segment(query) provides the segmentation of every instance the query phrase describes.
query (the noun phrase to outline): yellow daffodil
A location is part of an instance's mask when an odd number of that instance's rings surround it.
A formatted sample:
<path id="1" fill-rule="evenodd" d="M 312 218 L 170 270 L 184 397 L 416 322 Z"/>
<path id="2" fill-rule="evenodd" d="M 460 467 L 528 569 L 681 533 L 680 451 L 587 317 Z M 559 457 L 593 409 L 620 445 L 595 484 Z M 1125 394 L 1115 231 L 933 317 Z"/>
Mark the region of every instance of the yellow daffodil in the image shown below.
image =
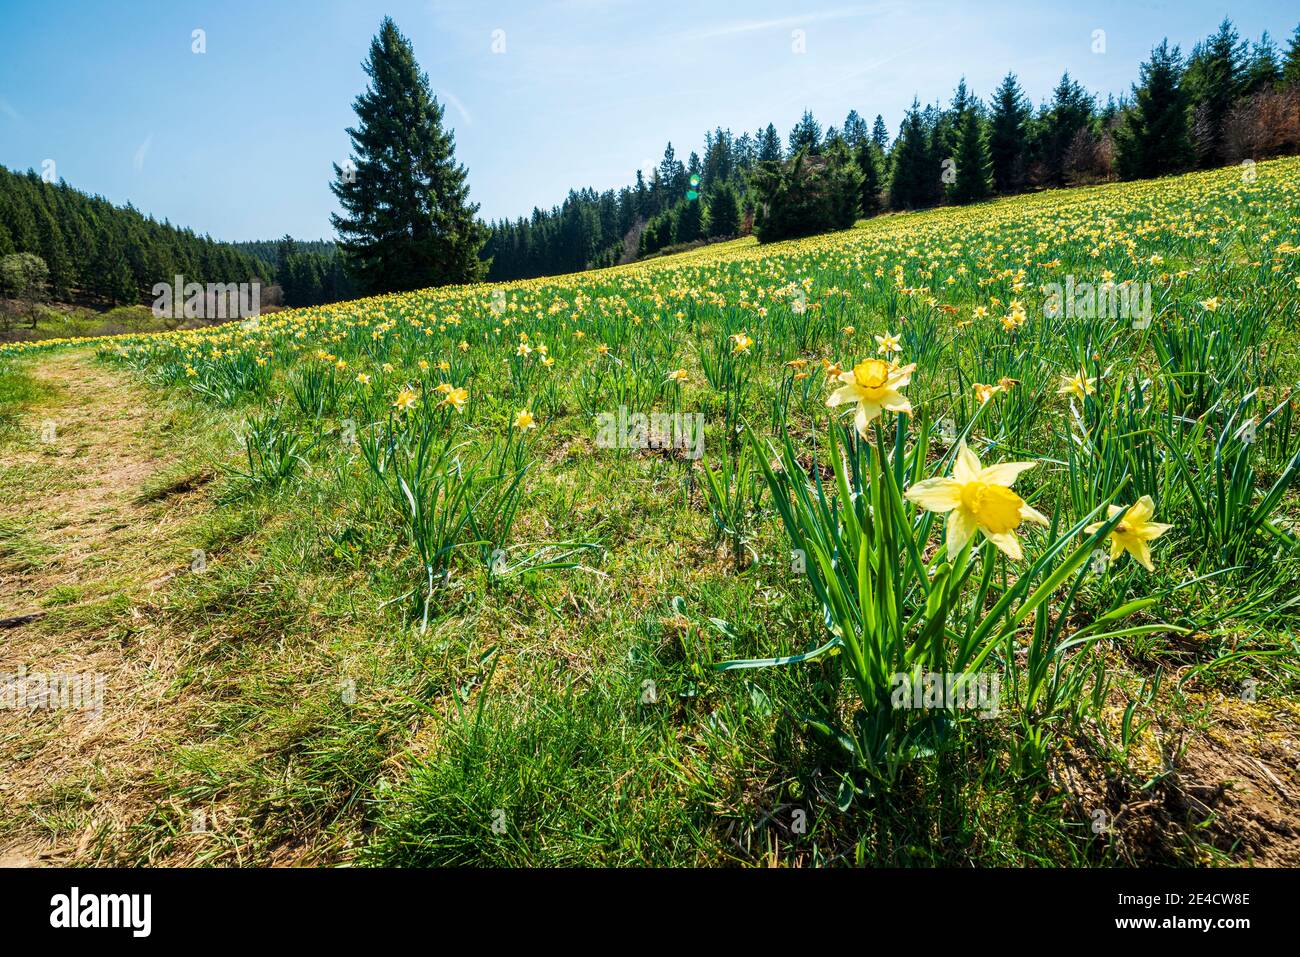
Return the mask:
<path id="1" fill-rule="evenodd" d="M 977 399 L 981 405 L 986 404 L 995 394 L 1004 391 L 1002 385 L 989 385 L 982 383 L 975 383 L 973 389 Z"/>
<path id="2" fill-rule="evenodd" d="M 1145 495 L 1126 510 L 1113 505 L 1108 507 L 1110 520 L 1124 511 L 1124 518 L 1109 532 L 1110 556 L 1112 561 L 1126 551 L 1148 571 L 1155 571 L 1151 560 L 1149 543 L 1165 533 L 1172 525 L 1153 522 L 1155 507 L 1151 497 Z M 1092 535 L 1106 523 L 1100 522 L 1089 526 L 1084 530 L 1085 534 Z"/>
<path id="3" fill-rule="evenodd" d="M 733 354 L 739 354 L 745 352 L 753 346 L 754 342 L 746 333 L 735 333 L 730 338 L 733 344 Z"/>
<path id="4" fill-rule="evenodd" d="M 685 369 L 678 369 L 669 373 L 665 381 L 683 383 L 689 378 Z"/>
<path id="5" fill-rule="evenodd" d="M 521 409 L 516 414 L 513 425 L 521 431 L 525 431 L 536 428 L 535 418 L 528 409 Z"/>
<path id="6" fill-rule="evenodd" d="M 886 331 L 883 336 L 879 335 L 874 336 L 876 342 L 878 346 L 877 350 L 878 354 L 888 355 L 902 351 L 901 342 L 899 337 Z"/>
<path id="7" fill-rule="evenodd" d="M 898 368 L 881 359 L 866 359 L 855 366 L 852 371 L 840 373 L 836 378 L 844 384 L 827 398 L 826 403 L 829 408 L 852 402 L 857 404 L 855 424 L 860 434 L 867 435 L 867 426 L 885 410 L 896 412 L 911 412 L 910 403 L 898 390 L 909 384 L 915 364 Z"/>
<path id="8" fill-rule="evenodd" d="M 1058 390 L 1058 394 L 1065 395 L 1071 395 L 1082 401 L 1087 396 L 1095 394 L 1096 388 L 1092 380 L 1088 378 L 1085 372 L 1080 372 L 1073 376 L 1061 376 L 1061 386 Z"/>
<path id="9" fill-rule="evenodd" d="M 404 412 L 412 406 L 418 401 L 418 395 L 415 390 L 408 386 L 400 390 L 392 406 L 400 412 Z"/>
<path id="10" fill-rule="evenodd" d="M 1048 525 L 1050 520 L 1026 503 L 1011 488 L 1018 475 L 1039 464 L 1035 462 L 1013 462 L 984 467 L 963 440 L 958 447 L 951 478 L 937 477 L 918 482 L 906 491 L 905 497 L 929 512 L 947 513 L 947 552 L 953 559 L 979 530 L 1005 555 L 1018 560 L 1024 556 L 1015 531 L 1026 520 Z"/>
<path id="11" fill-rule="evenodd" d="M 1212 312 L 1217 311 L 1221 304 L 1219 297 L 1213 297 L 1202 301 L 1199 304 L 1205 309 Z"/>
<path id="12" fill-rule="evenodd" d="M 447 392 L 446 396 L 440 404 L 443 405 L 450 405 L 458 412 L 462 411 L 468 399 L 469 394 L 467 389 L 463 388 L 454 388 Z"/>
<path id="13" fill-rule="evenodd" d="M 370 375 L 363 373 L 358 373 L 355 381 L 362 385 L 369 385 L 371 381 Z"/>

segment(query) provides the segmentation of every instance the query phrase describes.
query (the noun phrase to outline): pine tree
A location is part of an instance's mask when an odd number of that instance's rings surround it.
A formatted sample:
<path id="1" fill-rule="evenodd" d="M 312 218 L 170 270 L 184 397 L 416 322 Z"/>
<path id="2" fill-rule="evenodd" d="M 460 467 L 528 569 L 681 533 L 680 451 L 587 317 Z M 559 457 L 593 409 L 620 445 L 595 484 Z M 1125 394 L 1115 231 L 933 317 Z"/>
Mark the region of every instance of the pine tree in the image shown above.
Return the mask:
<path id="1" fill-rule="evenodd" d="M 883 156 L 873 140 L 868 137 L 860 143 L 855 155 L 855 161 L 863 177 L 859 207 L 861 214 L 868 218 L 879 213 L 881 208 L 880 192 L 882 184 Z"/>
<path id="2" fill-rule="evenodd" d="M 476 218 L 479 205 L 469 203 L 465 168 L 455 162 L 453 133 L 442 128 L 444 110 L 430 90 L 427 76 L 420 72 L 411 45 L 388 17 L 372 42 L 365 70 L 371 85 L 353 102 L 360 124 L 347 130 L 352 140 L 356 169 L 347 173 L 335 165 L 336 181 L 330 185 L 346 213 L 331 220 L 343 239 L 339 245 L 360 290 L 367 294 L 477 281 L 485 275 L 488 265 L 479 258 L 487 230 Z"/>
<path id="3" fill-rule="evenodd" d="M 871 137 L 873 143 L 881 153 L 882 155 L 888 152 L 890 145 L 890 138 L 887 127 L 881 114 L 877 114 L 873 123 Z"/>
<path id="4" fill-rule="evenodd" d="M 1091 125 L 1095 103 L 1092 97 L 1066 72 L 1054 91 L 1052 104 L 1042 118 L 1038 143 L 1038 156 L 1043 165 L 1046 184 L 1060 186 L 1065 184 L 1065 165 L 1066 155 L 1079 130 Z"/>
<path id="5" fill-rule="evenodd" d="M 677 160 L 674 148 L 670 141 L 666 147 L 663 157 L 658 167 L 659 181 L 661 192 L 661 206 L 671 206 L 684 196 L 686 189 L 687 175 L 685 166 Z"/>
<path id="6" fill-rule="evenodd" d="M 739 137 L 735 139 L 733 145 L 733 180 L 741 177 L 746 172 L 751 169 L 756 160 L 757 150 L 756 142 L 748 133 L 744 133 Z"/>
<path id="7" fill-rule="evenodd" d="M 92 280 L 91 289 L 93 293 L 115 305 L 123 303 L 134 304 L 139 300 L 139 292 L 121 241 L 111 228 L 104 228 L 96 244 L 96 251 L 91 268 Z"/>
<path id="8" fill-rule="evenodd" d="M 703 226 L 701 205 L 699 199 L 685 199 L 676 210 L 674 234 L 675 242 L 680 243 L 691 243 L 703 237 Z"/>
<path id="9" fill-rule="evenodd" d="M 1194 50 L 1186 71 L 1187 86 L 1194 113 L 1194 145 L 1203 166 L 1216 166 L 1225 159 L 1224 139 L 1228 116 L 1241 90 L 1247 48 L 1230 21 L 1225 18 L 1215 34 Z"/>
<path id="10" fill-rule="evenodd" d="M 779 162 L 783 155 L 779 136 L 774 125 L 769 123 L 767 127 L 758 133 L 758 142 L 757 161 L 761 163 L 766 162 Z"/>
<path id="11" fill-rule="evenodd" d="M 1116 138 L 1118 170 L 1123 178 L 1146 178 L 1181 171 L 1191 164 L 1193 153 L 1187 126 L 1187 98 L 1181 85 L 1182 65 L 1178 47 L 1169 48 L 1167 39 L 1152 50 L 1150 60 L 1140 66 L 1140 84 L 1134 84 L 1134 106 L 1125 113 Z"/>
<path id="12" fill-rule="evenodd" d="M 732 138 L 730 132 L 717 128 L 713 133 L 706 136 L 706 147 L 701 173 L 705 190 L 710 191 L 720 185 L 730 181 L 734 173 L 735 158 Z"/>
<path id="13" fill-rule="evenodd" d="M 276 274 L 280 279 L 282 287 L 288 271 L 288 259 L 295 253 L 296 245 L 291 235 L 285 234 L 276 244 L 275 256 L 276 260 Z"/>
<path id="14" fill-rule="evenodd" d="M 1300 86 L 1300 26 L 1297 26 L 1289 42 L 1289 46 L 1282 67 L 1282 82 L 1287 85 Z"/>
<path id="15" fill-rule="evenodd" d="M 943 127 L 941 137 L 943 157 L 955 157 L 961 146 L 961 137 L 967 111 L 976 108 L 975 101 L 969 92 L 964 75 L 959 81 L 948 112 L 940 115 L 939 121 Z"/>
<path id="16" fill-rule="evenodd" d="M 856 152 L 869 137 L 869 131 L 866 123 L 856 110 L 850 110 L 846 117 L 842 132 L 842 137 L 851 150 Z"/>
<path id="17" fill-rule="evenodd" d="M 75 270 L 66 248 L 62 233 L 55 218 L 48 209 L 42 207 L 37 210 L 37 231 L 40 253 L 48 268 L 48 280 L 51 296 L 57 300 L 68 300 L 75 277 Z"/>
<path id="18" fill-rule="evenodd" d="M 708 234 L 710 238 L 738 235 L 740 226 L 739 203 L 734 189 L 728 184 L 724 183 L 713 191 L 711 201 L 708 208 Z"/>
<path id="19" fill-rule="evenodd" d="M 642 170 L 638 169 L 636 175 L 636 184 L 634 188 L 636 212 L 639 218 L 648 218 L 652 213 L 650 206 L 650 193 Z"/>
<path id="20" fill-rule="evenodd" d="M 991 164 L 993 187 L 996 192 L 1006 194 L 1018 191 L 1023 187 L 1027 157 L 1030 106 L 1025 100 L 1014 73 L 1009 72 L 994 95 L 988 141 L 988 147 Z"/>
<path id="21" fill-rule="evenodd" d="M 687 188 L 689 189 L 691 183 L 698 183 L 702 180 L 703 168 L 702 163 L 699 156 L 696 152 L 692 151 L 689 156 L 688 162 L 686 167 L 687 179 Z"/>
<path id="22" fill-rule="evenodd" d="M 916 209 L 931 206 L 940 182 L 940 172 L 933 160 L 931 137 L 925 126 L 918 101 L 914 101 L 901 126 L 892 156 L 893 170 L 889 189 L 891 207 L 895 209 Z"/>
<path id="23" fill-rule="evenodd" d="M 950 191 L 950 199 L 958 204 L 974 202 L 987 198 L 991 191 L 990 178 L 990 163 L 983 126 L 978 112 L 972 108 L 966 108 L 963 113 L 962 124 L 959 131 L 956 161 L 956 179 Z"/>
<path id="24" fill-rule="evenodd" d="M 797 153 L 801 150 L 807 150 L 810 155 L 817 155 L 821 152 L 822 142 L 822 131 L 811 111 L 805 110 L 800 120 L 790 132 L 788 139 L 791 154 Z"/>
<path id="25" fill-rule="evenodd" d="M 1253 46 L 1250 60 L 1246 67 L 1242 87 L 1242 96 L 1249 96 L 1261 91 L 1271 91 L 1281 83 L 1282 73 L 1277 56 L 1277 48 L 1266 30 L 1262 35 L 1260 41 Z"/>
<path id="26" fill-rule="evenodd" d="M 0 196 L 0 224 L 5 226 L 16 251 L 37 253 L 39 246 L 35 219 L 31 209 L 22 192 L 21 177 L 12 177 L 13 192 L 6 196 Z"/>

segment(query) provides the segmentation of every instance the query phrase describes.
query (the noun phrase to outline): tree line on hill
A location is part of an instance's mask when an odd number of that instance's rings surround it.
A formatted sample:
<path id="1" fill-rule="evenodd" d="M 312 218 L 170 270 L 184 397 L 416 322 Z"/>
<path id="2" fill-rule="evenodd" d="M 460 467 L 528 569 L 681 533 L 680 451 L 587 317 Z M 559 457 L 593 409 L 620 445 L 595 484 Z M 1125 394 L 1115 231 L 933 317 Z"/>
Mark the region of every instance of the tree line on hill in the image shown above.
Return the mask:
<path id="1" fill-rule="evenodd" d="M 752 135 L 718 128 L 706 135 L 703 151 L 680 161 L 671 142 L 654 170 L 637 172 L 634 184 L 615 191 L 573 190 L 561 205 L 512 221 L 492 221 L 483 254 L 491 263 L 489 278 L 507 280 L 603 266 L 705 239 L 726 237 L 751 227 L 762 241 L 846 227 L 858 216 L 980 201 L 996 195 L 1116 179 L 1145 178 L 1300 151 L 1300 26 L 1282 53 L 1267 33 L 1250 45 L 1226 18 L 1215 34 L 1196 44 L 1188 56 L 1164 40 L 1153 49 L 1129 95 L 1101 103 L 1066 72 L 1048 99 L 1035 108 L 1010 72 L 985 104 L 961 80 L 949 105 L 913 103 L 893 140 L 879 113 L 871 125 L 854 109 L 839 127 L 825 128 L 807 110 L 783 143 L 772 123 Z"/>
<path id="2" fill-rule="evenodd" d="M 171 283 L 176 275 L 183 275 L 187 282 L 241 283 L 259 280 L 267 272 L 260 261 L 226 244 L 142 214 L 131 205 L 117 206 L 100 196 L 90 196 L 71 187 L 66 181 L 48 182 L 33 170 L 21 174 L 0 166 L 0 259 L 24 253 L 42 261 L 46 295 L 60 301 L 99 301 L 116 305 L 152 301 L 151 289 L 158 282 Z"/>
<path id="3" fill-rule="evenodd" d="M 275 241 L 220 242 L 141 213 L 131 205 L 117 206 L 101 197 L 88 195 L 63 182 L 49 183 L 33 170 L 21 174 L 0 166 L 0 261 L 22 254 L 23 260 L 0 274 L 0 294 L 18 295 L 17 282 L 2 277 L 24 274 L 23 299 L 33 295 L 58 301 L 130 305 L 152 302 L 155 283 L 173 283 L 176 276 L 201 284 L 259 282 L 268 287 L 261 302 L 295 307 L 325 304 L 355 297 L 355 288 L 332 241 L 299 241 L 287 236 Z"/>
<path id="4" fill-rule="evenodd" d="M 252 256 L 269 268 L 281 290 L 282 304 L 294 308 L 321 305 L 350 299 L 356 297 L 356 289 L 334 242 L 327 240 L 298 241 L 288 234 L 278 240 L 264 241 L 239 241 L 231 243 L 235 248 Z"/>

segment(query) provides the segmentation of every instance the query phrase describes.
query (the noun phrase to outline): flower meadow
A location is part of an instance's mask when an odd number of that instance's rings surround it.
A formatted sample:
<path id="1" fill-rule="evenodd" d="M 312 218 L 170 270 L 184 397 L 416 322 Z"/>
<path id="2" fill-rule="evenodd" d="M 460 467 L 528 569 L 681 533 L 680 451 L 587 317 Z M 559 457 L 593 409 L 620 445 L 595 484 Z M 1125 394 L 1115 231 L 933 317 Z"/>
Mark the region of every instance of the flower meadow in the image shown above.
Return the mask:
<path id="1" fill-rule="evenodd" d="M 0 365 L 38 362 L 51 351 L 79 347 L 211 418 L 218 510 L 245 517 L 238 541 L 207 575 L 177 582 L 176 619 L 232 656 L 198 673 L 285 689 L 243 704 L 200 749 L 212 762 L 179 761 L 168 787 L 248 809 L 238 843 L 247 856 L 304 832 L 323 859 L 387 863 L 1237 863 L 1265 853 L 1228 813 L 1190 803 L 1195 740 L 1231 718 L 1263 733 L 1296 711 L 1300 586 L 1300 359 L 1300 161 L 1286 159 L 1168 179 L 1053 191 L 968 207 L 880 217 L 847 231 L 761 247 L 748 238 L 628 266 L 515 283 L 420 290 L 164 334 L 0 346 Z M 244 722 L 288 736 L 258 748 Z M 146 828 L 142 847 L 173 847 L 174 838 Z M 356 683 L 353 702 L 336 702 L 340 673 Z"/>

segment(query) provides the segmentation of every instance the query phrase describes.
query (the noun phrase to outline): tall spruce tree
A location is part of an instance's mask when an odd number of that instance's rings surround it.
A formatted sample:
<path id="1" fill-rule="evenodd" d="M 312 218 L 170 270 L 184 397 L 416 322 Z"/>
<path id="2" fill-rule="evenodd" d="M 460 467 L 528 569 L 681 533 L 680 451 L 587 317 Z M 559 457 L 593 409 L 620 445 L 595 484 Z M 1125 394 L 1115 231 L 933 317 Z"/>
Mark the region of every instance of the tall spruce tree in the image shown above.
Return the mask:
<path id="1" fill-rule="evenodd" d="M 1028 140 L 1028 123 L 1032 109 L 1025 99 L 1014 73 L 1008 72 L 994 95 L 990 120 L 988 143 L 993 187 L 996 192 L 1004 194 L 1017 192 L 1023 187 L 1026 168 Z"/>
<path id="2" fill-rule="evenodd" d="M 1180 171 L 1189 166 L 1194 156 L 1187 126 L 1187 99 L 1182 86 L 1182 64 L 1178 47 L 1169 48 L 1167 39 L 1152 50 L 1150 59 L 1140 66 L 1140 83 L 1134 85 L 1134 106 L 1125 113 L 1116 135 L 1117 165 L 1122 178 L 1147 178 Z"/>
<path id="3" fill-rule="evenodd" d="M 55 216 L 47 209 L 42 206 L 37 209 L 37 231 L 41 256 L 48 268 L 48 279 L 51 295 L 57 300 L 66 300 L 69 296 L 75 277 L 74 266 L 68 254 L 63 236 Z"/>
<path id="4" fill-rule="evenodd" d="M 479 206 L 469 202 L 465 168 L 454 160 L 454 135 L 443 128 L 444 109 L 433 95 L 426 75 L 419 70 L 412 47 L 390 18 L 385 18 L 364 66 L 371 84 L 353 103 L 360 123 L 346 131 L 352 139 L 355 169 L 346 172 L 335 164 L 336 181 L 330 185 L 346 214 L 331 218 L 342 239 L 339 246 L 358 288 L 367 294 L 477 281 L 485 275 L 488 265 L 479 258 L 487 230 L 476 218 Z"/>
<path id="5" fill-rule="evenodd" d="M 674 235 L 675 241 L 679 243 L 687 243 L 696 241 L 703 236 L 703 219 L 700 201 L 696 199 L 683 199 L 675 212 Z"/>
<path id="6" fill-rule="evenodd" d="M 940 137 L 942 157 L 955 157 L 961 145 L 961 139 L 966 113 L 977 106 L 970 93 L 963 75 L 956 89 L 948 111 L 940 114 L 939 121 L 942 128 Z"/>
<path id="7" fill-rule="evenodd" d="M 873 123 L 871 137 L 873 143 L 880 150 L 881 154 L 887 153 L 890 145 L 890 136 L 882 115 L 877 114 Z"/>
<path id="8" fill-rule="evenodd" d="M 783 157 L 781 142 L 775 126 L 769 122 L 767 127 L 757 134 L 758 145 L 757 162 L 779 162 Z"/>
<path id="9" fill-rule="evenodd" d="M 883 167 L 884 159 L 879 148 L 871 138 L 866 138 L 859 145 L 855 153 L 855 161 L 863 176 L 859 206 L 862 216 L 869 217 L 879 214 L 881 207 L 880 193 L 882 185 Z"/>
<path id="10" fill-rule="evenodd" d="M 916 209 L 932 205 L 941 183 L 940 171 L 932 153 L 931 133 L 926 128 L 918 102 L 915 99 L 903 122 L 892 154 L 893 168 L 889 189 L 891 207 L 895 209 Z"/>
<path id="11" fill-rule="evenodd" d="M 1225 134 L 1228 117 L 1240 93 L 1244 76 L 1247 46 L 1240 38 L 1231 21 L 1225 18 L 1216 33 L 1195 48 L 1187 66 L 1186 81 L 1194 115 L 1194 144 L 1201 164 L 1208 167 L 1219 164 L 1225 157 Z"/>
<path id="12" fill-rule="evenodd" d="M 670 207 L 683 197 L 686 191 L 687 179 L 686 166 L 676 159 L 676 153 L 670 141 L 665 148 L 663 157 L 658 167 L 661 207 Z"/>
<path id="13" fill-rule="evenodd" d="M 1278 60 L 1277 49 L 1268 32 L 1264 31 L 1259 42 L 1253 45 L 1249 62 L 1246 66 L 1242 87 L 1242 96 L 1249 96 L 1259 92 L 1270 91 L 1279 85 L 1282 75 L 1281 67 Z"/>
<path id="14" fill-rule="evenodd" d="M 1300 26 L 1297 26 L 1289 42 L 1289 46 L 1282 65 L 1282 74 L 1281 79 L 1283 84 L 1300 86 Z"/>
<path id="15" fill-rule="evenodd" d="M 869 136 L 869 130 L 865 121 L 855 110 L 850 110 L 846 117 L 842 132 L 842 137 L 851 150 L 856 151 Z"/>
<path id="16" fill-rule="evenodd" d="M 1054 91 L 1051 107 L 1043 114 L 1038 142 L 1038 157 L 1043 165 L 1044 181 L 1049 185 L 1064 185 L 1066 174 L 1066 155 L 1079 130 L 1091 125 L 1095 103 L 1092 96 L 1066 72 Z"/>
<path id="17" fill-rule="evenodd" d="M 802 150 L 806 150 L 811 156 L 820 154 L 822 147 L 822 131 L 811 111 L 805 110 L 800 120 L 791 131 L 789 135 L 789 148 L 792 155 Z"/>
<path id="18" fill-rule="evenodd" d="M 991 190 L 990 163 L 982 120 L 976 108 L 968 107 L 964 112 L 958 135 L 956 159 L 956 179 L 949 193 L 951 200 L 960 204 L 974 202 L 987 198 Z"/>
<path id="19" fill-rule="evenodd" d="M 740 221 L 739 203 L 735 191 L 728 182 L 713 189 L 711 200 L 708 207 L 708 234 L 710 238 L 734 236 L 739 233 Z"/>

